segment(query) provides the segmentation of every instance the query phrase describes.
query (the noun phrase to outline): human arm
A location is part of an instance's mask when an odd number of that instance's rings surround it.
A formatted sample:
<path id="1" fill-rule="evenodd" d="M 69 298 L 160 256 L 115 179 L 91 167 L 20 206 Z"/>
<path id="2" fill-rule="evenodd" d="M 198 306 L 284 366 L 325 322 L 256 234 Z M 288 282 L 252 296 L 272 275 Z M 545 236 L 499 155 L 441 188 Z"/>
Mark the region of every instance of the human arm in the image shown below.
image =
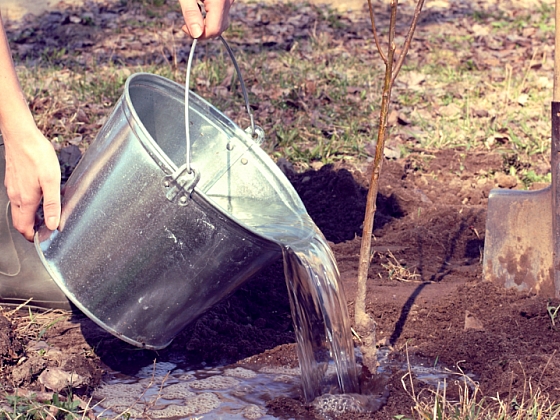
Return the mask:
<path id="1" fill-rule="evenodd" d="M 58 227 L 60 219 L 60 181 L 61 177 L 59 164 L 55 151 L 51 144 L 38 129 L 30 111 L 18 80 L 13 63 L 0 13 L 0 131 L 4 140 L 6 159 L 6 172 L 4 181 L 11 204 L 12 217 L 14 226 L 20 232 L 29 240 L 33 240 L 35 215 L 43 195 L 43 207 L 46 227 L 53 230 Z"/>
<path id="2" fill-rule="evenodd" d="M 229 25 L 229 9 L 235 0 L 204 0 L 204 7 L 207 15 L 204 18 L 201 12 L 196 0 L 179 0 L 185 22 L 183 27 L 183 31 L 193 38 L 204 39 L 212 38 L 221 34 Z"/>

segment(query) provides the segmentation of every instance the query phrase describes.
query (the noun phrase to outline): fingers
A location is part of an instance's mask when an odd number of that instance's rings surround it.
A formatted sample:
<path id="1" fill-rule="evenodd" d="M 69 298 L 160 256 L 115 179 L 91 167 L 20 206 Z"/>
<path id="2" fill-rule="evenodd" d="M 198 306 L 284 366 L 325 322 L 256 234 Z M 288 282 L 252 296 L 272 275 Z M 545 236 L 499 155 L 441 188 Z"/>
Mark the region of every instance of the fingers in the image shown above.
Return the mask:
<path id="1" fill-rule="evenodd" d="M 182 29 L 190 36 L 193 38 L 200 38 L 204 31 L 204 20 L 201 12 L 199 8 L 196 0 L 179 0 L 185 22 L 185 24 Z"/>
<path id="2" fill-rule="evenodd" d="M 32 241 L 34 236 L 34 230 L 35 216 L 40 200 L 40 194 L 37 197 L 26 200 L 11 200 L 11 209 L 14 228 L 22 234 L 27 240 Z"/>
<path id="3" fill-rule="evenodd" d="M 33 240 L 36 212 L 43 196 L 44 200 L 44 214 L 46 227 L 52 230 L 57 228 L 61 217 L 60 190 L 61 173 L 57 155 L 52 145 L 34 125 L 15 130 L 3 132 L 5 151 L 6 172 L 4 182 L 11 205 L 12 217 L 14 228 L 20 232 L 29 240 Z"/>
<path id="4" fill-rule="evenodd" d="M 206 13 L 204 38 L 212 38 L 218 36 L 229 27 L 229 12 L 232 2 L 231 0 L 207 0 L 205 3 Z"/>
<path id="5" fill-rule="evenodd" d="M 182 10 L 185 23 L 182 29 L 186 33 L 193 38 L 206 39 L 218 36 L 229 26 L 229 12 L 233 0 L 205 0 L 204 7 L 207 15 L 203 18 L 196 0 L 179 0 Z"/>
<path id="6" fill-rule="evenodd" d="M 36 195 L 23 200 L 21 197 L 10 199 L 13 224 L 15 229 L 22 233 L 27 240 L 32 241 L 34 234 L 35 217 L 41 198 L 41 194 L 38 190 Z M 50 182 L 45 183 L 43 187 L 43 209 L 45 224 L 48 229 L 53 230 L 58 228 L 60 221 L 61 209 L 59 181 L 54 180 Z"/>
<path id="7" fill-rule="evenodd" d="M 39 173 L 38 177 L 20 179 L 12 172 L 6 174 L 6 184 L 7 192 L 11 205 L 12 220 L 15 229 L 21 233 L 28 241 L 33 241 L 36 213 L 42 197 L 43 197 L 43 209 L 45 224 L 49 230 L 56 230 L 60 221 L 61 210 L 60 187 L 60 173 L 57 161 L 52 162 L 44 161 L 44 172 Z"/>

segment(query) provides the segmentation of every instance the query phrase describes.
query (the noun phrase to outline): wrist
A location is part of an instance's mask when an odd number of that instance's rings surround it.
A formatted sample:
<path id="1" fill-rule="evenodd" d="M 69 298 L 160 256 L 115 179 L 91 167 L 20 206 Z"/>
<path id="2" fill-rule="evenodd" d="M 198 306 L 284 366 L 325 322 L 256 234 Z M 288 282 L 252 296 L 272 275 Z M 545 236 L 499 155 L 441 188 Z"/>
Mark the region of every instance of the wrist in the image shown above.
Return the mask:
<path id="1" fill-rule="evenodd" d="M 19 153 L 24 150 L 29 151 L 41 146 L 43 142 L 51 143 L 42 134 L 33 122 L 31 125 L 27 124 L 8 128 L 2 128 L 2 138 L 0 139 L 0 143 L 4 144 L 6 151 L 10 150 L 15 153 Z"/>
<path id="2" fill-rule="evenodd" d="M 30 137 L 34 137 L 39 130 L 38 129 L 32 115 L 28 109 L 26 109 L 20 112 L 9 112 L 10 115 L 6 115 L 7 118 L 3 118 L 0 121 L 0 132 L 4 138 L 4 142 L 8 142 L 14 139 Z"/>
<path id="3" fill-rule="evenodd" d="M 9 136 L 9 134 L 24 131 L 28 132 L 27 128 L 36 128 L 35 122 L 23 93 L 18 85 L 18 89 L 2 89 L 2 95 L 7 95 L 0 99 L 0 130 L 3 134 L 5 138 Z"/>

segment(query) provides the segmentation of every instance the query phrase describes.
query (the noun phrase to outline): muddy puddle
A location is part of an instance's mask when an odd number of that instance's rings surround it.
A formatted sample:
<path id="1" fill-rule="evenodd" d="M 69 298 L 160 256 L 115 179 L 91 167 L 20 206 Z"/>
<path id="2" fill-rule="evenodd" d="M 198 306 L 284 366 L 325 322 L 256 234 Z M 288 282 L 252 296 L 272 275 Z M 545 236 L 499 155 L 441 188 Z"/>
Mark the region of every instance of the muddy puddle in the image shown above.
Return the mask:
<path id="1" fill-rule="evenodd" d="M 302 400 L 303 396 L 302 389 L 301 370 L 297 368 L 267 366 L 260 368 L 240 364 L 223 367 L 211 367 L 195 370 L 189 369 L 180 359 L 172 362 L 158 362 L 144 367 L 131 377 L 115 371 L 107 374 L 104 383 L 93 394 L 96 415 L 105 417 L 128 413 L 131 419 L 154 418 L 175 420 L 195 416 L 199 419 L 274 419 L 278 418 L 267 413 L 267 402 L 280 397 Z M 469 387 L 474 383 L 474 377 L 433 362 L 416 358 L 412 360 L 401 357 L 391 352 L 390 348 L 384 347 L 378 351 L 379 366 L 377 382 L 385 383 L 393 371 L 408 372 L 414 379 L 440 391 L 450 383 L 459 380 Z M 389 394 L 382 388 L 378 395 L 340 394 L 323 394 L 311 403 L 315 411 L 326 418 L 339 414 L 375 412 L 385 404 Z M 335 370 L 331 364 L 328 369 Z"/>
<path id="2" fill-rule="evenodd" d="M 214 368 L 191 370 L 182 368 L 181 363 L 159 362 L 142 368 L 135 377 L 130 377 L 114 372 L 106 383 L 95 391 L 94 398 L 98 404 L 95 411 L 100 416 L 115 415 L 127 412 L 133 418 L 154 418 L 175 419 L 201 415 L 207 418 L 250 419 L 270 419 L 275 418 L 266 414 L 265 403 L 276 396 L 288 396 L 296 399 L 300 393 L 300 369 L 264 368 L 257 371 L 242 367 Z"/>

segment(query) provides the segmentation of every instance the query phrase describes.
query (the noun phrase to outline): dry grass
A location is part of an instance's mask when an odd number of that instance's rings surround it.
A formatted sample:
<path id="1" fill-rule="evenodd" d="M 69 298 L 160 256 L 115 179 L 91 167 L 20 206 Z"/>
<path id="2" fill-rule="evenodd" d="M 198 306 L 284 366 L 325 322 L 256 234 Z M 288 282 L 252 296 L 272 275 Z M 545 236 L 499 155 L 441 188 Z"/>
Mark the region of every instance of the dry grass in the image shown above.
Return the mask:
<path id="1" fill-rule="evenodd" d="M 388 251 L 386 255 L 387 263 L 381 263 L 382 267 L 387 270 L 388 276 L 389 279 L 404 282 L 421 282 L 421 276 L 416 273 L 416 269 L 412 269 L 412 270 L 401 264 L 401 262 L 395 257 L 391 251 Z"/>
<path id="2" fill-rule="evenodd" d="M 499 14 L 473 8 L 472 15 L 444 24 L 422 24 L 394 89 L 388 148 L 402 156 L 415 149 L 461 148 L 466 150 L 485 149 L 517 156 L 522 165 L 505 169 L 528 183 L 545 180 L 550 146 L 550 123 L 549 108 L 552 86 L 552 39 L 550 5 L 548 0 L 516 14 Z M 327 163 L 343 160 L 368 160 L 376 133 L 375 121 L 380 101 L 381 66 L 375 54 L 367 16 L 348 16 L 328 9 L 304 5 L 254 5 L 241 3 L 235 5 L 231 28 L 224 34 L 234 49 L 248 87 L 251 103 L 255 105 L 255 120 L 267 133 L 266 150 L 273 156 L 287 158 L 298 167 L 306 168 L 316 161 Z M 122 91 L 123 84 L 129 74 L 141 71 L 158 73 L 184 84 L 184 62 L 180 60 L 189 44 L 176 29 L 162 25 L 160 17 L 177 7 L 175 2 L 161 3 L 145 2 L 147 15 L 158 16 L 132 28 L 130 42 L 153 37 L 155 41 L 148 60 L 159 60 L 160 64 L 146 62 L 142 65 L 108 59 L 88 61 L 84 66 L 63 66 L 73 61 L 73 55 L 64 49 L 43 51 L 38 67 L 18 64 L 18 72 L 41 129 L 58 145 L 76 144 L 85 149 L 98 131 Z M 218 45 L 211 42 L 199 47 L 210 54 L 195 60 L 191 88 L 243 126 L 247 120 L 240 95 L 228 89 L 233 74 L 231 64 Z M 280 15 L 303 34 L 285 42 L 280 34 L 272 38 L 279 46 L 270 48 L 259 44 L 272 36 L 243 16 L 253 16 L 256 10 L 268 16 Z M 121 42 L 122 34 L 115 32 L 93 47 L 101 51 Z M 496 51 L 495 46 L 508 44 L 513 36 L 534 42 L 517 45 L 507 54 Z"/>
<path id="3" fill-rule="evenodd" d="M 475 383 L 467 384 L 468 377 L 464 376 L 458 381 L 465 385 L 457 385 L 462 391 L 458 400 L 448 399 L 444 390 L 447 384 L 443 384 L 443 390 L 432 391 L 430 395 L 413 395 L 414 405 L 411 409 L 411 414 L 413 418 L 429 420 L 519 420 L 556 419 L 560 417 L 560 404 L 550 401 L 548 397 L 538 389 L 534 389 L 528 383 L 528 394 L 522 396 L 520 400 L 514 399 L 507 401 L 502 399 L 498 396 L 494 397 L 483 397 L 480 388 Z M 399 419 L 407 418 L 404 416 Z"/>
<path id="4" fill-rule="evenodd" d="M 449 372 L 450 380 L 437 385 L 437 389 L 423 390 L 416 392 L 414 382 L 413 373 L 408 359 L 408 371 L 401 379 L 402 386 L 411 398 L 414 404 L 410 409 L 410 415 L 400 415 L 393 417 L 397 420 L 409 420 L 413 419 L 432 420 L 545 420 L 552 420 L 560 418 L 560 403 L 552 402 L 546 394 L 541 391 L 539 387 L 534 387 L 531 379 L 525 379 L 524 387 L 520 393 L 506 400 L 498 396 L 485 396 L 481 390 L 479 384 L 463 372 L 457 364 L 459 372 Z M 447 394 L 448 385 L 453 385 L 459 390 L 458 397 L 450 398 Z"/>
<path id="5" fill-rule="evenodd" d="M 20 389 L 6 390 L 4 386 L 0 386 L 0 420 L 63 419 L 67 420 L 90 419 L 116 420 L 129 418 L 134 409 L 134 405 L 122 410 L 104 409 L 99 408 L 99 403 L 92 405 L 92 399 L 85 400 L 75 395 L 71 392 L 67 395 L 61 395 L 55 392 L 36 392 Z M 13 322 L 18 338 L 26 338 L 31 341 L 40 341 L 49 330 L 59 323 L 69 323 L 65 328 L 80 328 L 79 324 L 70 323 L 71 311 L 53 310 L 39 311 L 23 308 L 24 304 L 14 308 L 3 308 L 3 315 Z M 143 403 L 147 410 L 159 400 L 159 394 L 147 404 Z M 144 389 L 147 390 L 154 385 L 155 379 L 153 376 Z M 144 394 L 138 395 L 138 401 L 144 398 Z M 25 361 L 26 356 L 22 356 L 22 358 L 18 363 Z M 44 350 L 39 350 L 40 355 Z M 162 384 L 166 381 L 165 377 Z"/>
<path id="6" fill-rule="evenodd" d="M 6 392 L 5 390 L 0 398 L 0 420 L 41 420 L 46 419 L 53 420 L 62 419 L 67 420 L 90 419 L 94 419 L 90 404 L 92 400 L 86 401 L 74 395 L 63 396 L 57 393 L 39 392 L 35 392 L 19 389 L 17 389 L 12 392 Z"/>
<path id="7" fill-rule="evenodd" d="M 482 149 L 519 156 L 521 160 L 548 162 L 550 142 L 549 106 L 552 76 L 550 19 L 554 17 L 544 8 L 536 8 L 521 17 L 479 15 L 467 16 L 468 23 L 446 32 L 442 25 L 422 26 L 412 47 L 423 52 L 410 55 L 395 87 L 392 107 L 395 111 L 388 146 L 401 151 L 403 155 L 416 148 L 437 149 L 447 148 Z M 309 167 L 313 161 L 367 160 L 371 154 L 368 149 L 374 139 L 375 128 L 371 122 L 380 102 L 380 69 L 373 57 L 373 40 L 359 43 L 354 35 L 347 38 L 341 28 L 352 29 L 346 16 L 328 12 L 323 15 L 305 5 L 293 5 L 293 18 L 310 16 L 312 29 L 308 37 L 294 42 L 289 49 L 241 48 L 235 50 L 253 101 L 257 106 L 255 118 L 268 134 L 267 151 L 274 157 L 286 157 L 298 167 Z M 96 64 L 70 69 L 48 64 L 48 59 L 33 67 L 18 62 L 18 73 L 40 129 L 50 137 L 57 148 L 71 143 L 86 148 L 99 130 L 120 95 L 127 76 L 138 71 L 153 72 L 184 83 L 183 63 L 177 64 L 176 45 L 171 45 L 172 57 L 168 58 L 162 46 L 170 41 L 161 41 L 164 65 Z M 442 419 L 554 419 L 560 416 L 560 408 L 528 380 L 524 394 L 516 400 L 505 401 L 498 396 L 484 396 L 479 386 L 467 375 L 453 374 L 453 380 L 461 390 L 458 399 L 450 399 L 443 387 L 433 391 L 416 393 L 410 370 L 401 382 L 415 403 L 410 412 L 397 418 Z M 222 55 L 215 55 L 212 59 L 194 62 L 194 90 L 222 110 L 243 109 L 242 101 L 224 87 L 231 76 L 230 65 Z M 509 56 L 476 57 L 481 67 L 472 59 L 474 35 L 468 31 L 476 22 L 481 39 L 501 41 L 511 35 L 523 36 L 523 19 L 531 24 L 536 17 L 535 25 L 544 25 L 543 38 L 530 47 L 519 47 Z M 10 314 L 17 321 L 19 335 L 38 341 L 55 324 L 70 320 L 64 310 L 24 315 Z M 421 279 L 416 270 L 404 267 L 390 251 L 382 264 L 391 280 L 415 283 Z M 18 401 L 20 410 L 0 415 L 0 419 L 31 418 L 28 414 L 40 407 L 46 413 L 52 412 L 52 396 L 43 396 L 42 403 L 27 396 Z M 254 29 L 244 21 L 234 19 L 226 39 L 246 39 Z M 521 178 L 530 176 L 532 182 L 546 179 L 546 173 L 530 167 L 519 169 L 512 166 L 509 171 Z M 278 14 L 276 6 L 258 5 L 259 13 Z M 163 39 L 174 39 L 165 28 L 157 33 Z M 76 419 L 85 416 L 67 409 L 68 418 Z M 490 68 L 482 62 L 487 58 L 496 61 Z M 69 58 L 62 50 L 54 60 Z M 480 43 L 475 52 L 484 53 L 484 45 Z M 155 35 L 147 29 L 146 38 Z M 512 61 L 523 64 L 511 66 Z"/>
<path id="8" fill-rule="evenodd" d="M 51 328 L 59 322 L 66 322 L 70 320 L 71 312 L 62 310 L 56 310 L 36 311 L 29 308 L 22 310 L 24 303 L 18 307 L 4 312 L 4 315 L 14 323 L 18 337 L 25 337 L 31 340 L 40 340 L 48 331 Z M 76 323 L 75 327 L 80 327 Z"/>

